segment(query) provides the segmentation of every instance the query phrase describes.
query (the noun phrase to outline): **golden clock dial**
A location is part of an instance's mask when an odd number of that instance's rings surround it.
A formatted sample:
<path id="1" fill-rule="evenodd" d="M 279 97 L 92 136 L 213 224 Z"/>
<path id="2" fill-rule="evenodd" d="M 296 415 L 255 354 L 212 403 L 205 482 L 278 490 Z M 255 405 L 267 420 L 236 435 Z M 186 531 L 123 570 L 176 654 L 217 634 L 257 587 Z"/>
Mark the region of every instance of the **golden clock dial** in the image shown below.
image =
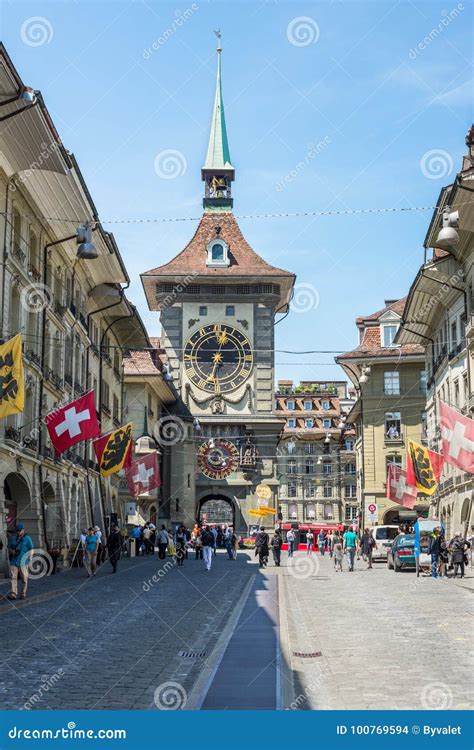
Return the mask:
<path id="1" fill-rule="evenodd" d="M 253 365 L 253 356 L 249 339 L 240 331 L 229 324 L 211 323 L 201 328 L 192 335 L 186 343 L 184 351 L 184 367 L 190 381 L 201 390 L 214 394 L 228 392 L 236 389 L 244 383 L 250 375 Z"/>

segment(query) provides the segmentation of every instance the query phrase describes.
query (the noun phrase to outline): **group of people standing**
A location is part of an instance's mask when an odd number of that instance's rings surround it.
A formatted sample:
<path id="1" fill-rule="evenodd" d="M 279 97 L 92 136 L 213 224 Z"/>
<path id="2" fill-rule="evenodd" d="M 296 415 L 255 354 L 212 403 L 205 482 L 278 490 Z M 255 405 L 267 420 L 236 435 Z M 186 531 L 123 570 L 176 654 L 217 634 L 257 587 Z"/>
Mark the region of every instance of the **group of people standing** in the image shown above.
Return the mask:
<path id="1" fill-rule="evenodd" d="M 112 567 L 112 573 L 116 573 L 118 564 L 121 554 L 124 541 L 119 528 L 116 524 L 112 528 L 106 540 L 104 540 L 102 532 L 99 526 L 91 527 L 82 530 L 80 537 L 79 544 L 82 549 L 82 559 L 88 577 L 92 577 L 96 575 L 97 567 L 104 563 L 108 555 L 108 559 Z"/>
<path id="2" fill-rule="evenodd" d="M 431 574 L 432 578 L 448 578 L 447 571 L 450 562 L 453 567 L 453 578 L 456 578 L 459 572 L 460 578 L 464 577 L 465 566 L 468 562 L 467 555 L 467 550 L 471 545 L 465 538 L 461 532 L 457 532 L 452 539 L 448 542 L 444 534 L 442 527 L 438 527 L 433 530 L 429 540 L 428 553 L 431 557 Z"/>

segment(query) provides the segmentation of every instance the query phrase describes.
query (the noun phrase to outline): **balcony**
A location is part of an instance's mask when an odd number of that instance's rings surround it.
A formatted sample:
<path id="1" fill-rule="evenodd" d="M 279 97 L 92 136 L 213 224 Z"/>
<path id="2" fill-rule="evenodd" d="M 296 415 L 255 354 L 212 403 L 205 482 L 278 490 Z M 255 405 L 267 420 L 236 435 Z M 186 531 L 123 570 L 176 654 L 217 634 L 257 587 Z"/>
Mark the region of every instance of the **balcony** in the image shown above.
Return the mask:
<path id="1" fill-rule="evenodd" d="M 74 384 L 74 390 L 76 394 L 81 395 L 84 391 L 83 387 L 79 382 L 75 380 L 73 386 Z"/>
<path id="2" fill-rule="evenodd" d="M 12 246 L 12 254 L 15 259 L 23 266 L 25 265 L 26 259 L 26 253 L 22 250 L 17 242 L 14 242 Z"/>
<path id="3" fill-rule="evenodd" d="M 385 432 L 384 438 L 384 442 L 386 446 L 399 445 L 403 445 L 404 443 L 404 437 L 402 432 L 400 432 L 396 435 L 390 436 L 386 433 Z"/>
<path id="4" fill-rule="evenodd" d="M 102 403 L 101 406 L 101 411 L 110 417 L 111 415 L 111 411 L 108 405 L 104 403 Z"/>
<path id="5" fill-rule="evenodd" d="M 57 299 L 54 304 L 54 311 L 57 316 L 61 318 L 63 317 L 65 313 L 67 308 L 60 302 Z"/>
<path id="6" fill-rule="evenodd" d="M 71 373 L 65 373 L 64 380 L 66 385 L 72 388 L 73 384 L 73 378 Z"/>
<path id="7" fill-rule="evenodd" d="M 43 367 L 43 373 L 44 377 L 48 383 L 52 385 L 56 390 L 62 390 L 63 386 L 63 381 L 60 375 L 55 372 L 49 367 Z"/>
<path id="8" fill-rule="evenodd" d="M 35 351 L 31 350 L 26 350 L 25 355 L 27 359 L 30 363 L 34 364 L 40 367 L 41 362 L 41 358 L 40 357 Z"/>
<path id="9" fill-rule="evenodd" d="M 40 270 L 30 263 L 29 265 L 28 263 L 28 274 L 30 278 L 37 282 L 41 281 L 41 274 Z"/>
<path id="10" fill-rule="evenodd" d="M 79 312 L 77 317 L 79 322 L 87 333 L 88 333 L 88 324 L 87 320 L 85 316 L 82 312 Z"/>
<path id="11" fill-rule="evenodd" d="M 449 351 L 449 357 L 450 361 L 452 359 L 462 352 L 465 347 L 464 342 L 461 341 L 454 347 Z"/>
<path id="12" fill-rule="evenodd" d="M 42 449 L 42 453 L 43 457 L 52 460 L 53 458 L 54 452 L 52 447 L 48 446 L 43 446 Z"/>
<path id="13" fill-rule="evenodd" d="M 99 471 L 99 464 L 93 459 L 88 459 L 87 462 L 87 468 L 90 470 L 97 472 Z"/>
<path id="14" fill-rule="evenodd" d="M 18 444 L 21 443 L 21 431 L 13 426 L 5 426 L 4 434 L 6 439 L 10 440 Z"/>

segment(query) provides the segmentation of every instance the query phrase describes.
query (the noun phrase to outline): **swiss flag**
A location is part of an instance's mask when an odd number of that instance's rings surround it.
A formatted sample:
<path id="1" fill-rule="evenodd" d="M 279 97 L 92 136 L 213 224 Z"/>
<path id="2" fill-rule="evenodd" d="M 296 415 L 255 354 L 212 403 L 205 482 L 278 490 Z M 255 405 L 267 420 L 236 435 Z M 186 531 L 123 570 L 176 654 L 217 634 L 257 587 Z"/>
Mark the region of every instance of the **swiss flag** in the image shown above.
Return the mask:
<path id="1" fill-rule="evenodd" d="M 53 410 L 46 415 L 45 422 L 53 445 L 58 455 L 66 451 L 76 444 L 91 438 L 95 438 L 101 433 L 96 413 L 93 389 L 76 400 L 62 407 Z"/>
<path id="2" fill-rule="evenodd" d="M 446 462 L 456 466 L 466 472 L 474 474 L 474 420 L 462 414 L 440 401 L 440 422 L 442 435 L 443 453 Z"/>
<path id="3" fill-rule="evenodd" d="M 161 485 L 156 451 L 148 454 L 133 462 L 127 472 L 127 479 L 128 485 L 131 495 L 135 497 L 141 494 L 150 492 L 149 491 Z"/>
<path id="4" fill-rule="evenodd" d="M 407 473 L 396 464 L 390 463 L 388 469 L 386 491 L 386 495 L 390 500 L 407 508 L 413 509 L 416 503 L 417 493 L 417 489 L 407 483 Z"/>

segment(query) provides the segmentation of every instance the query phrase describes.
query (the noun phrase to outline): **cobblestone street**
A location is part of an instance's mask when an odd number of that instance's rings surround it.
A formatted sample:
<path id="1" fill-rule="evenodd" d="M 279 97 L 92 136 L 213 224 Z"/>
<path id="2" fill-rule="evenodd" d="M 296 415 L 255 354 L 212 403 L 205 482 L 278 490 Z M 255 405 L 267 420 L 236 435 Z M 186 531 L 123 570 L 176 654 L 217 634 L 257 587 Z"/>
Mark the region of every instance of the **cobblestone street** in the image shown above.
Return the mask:
<path id="1" fill-rule="evenodd" d="M 239 553 L 237 563 L 230 563 L 224 553 L 219 553 L 209 574 L 192 556 L 181 570 L 169 559 L 144 558 L 121 561 L 118 575 L 112 576 L 107 562 L 93 581 L 85 578 L 82 569 L 31 582 L 30 599 L 13 605 L 3 600 L 0 607 L 4 677 L 0 687 L 4 708 L 139 709 L 171 707 L 194 708 L 284 708 L 297 709 L 469 708 L 473 690 L 471 645 L 473 608 L 472 571 L 464 581 L 417 579 L 411 571 L 396 574 L 380 562 L 370 571 L 361 559 L 354 573 L 336 574 L 329 556 L 308 558 L 300 552 L 290 567 L 285 554 L 281 568 L 268 567 L 261 575 L 250 553 Z"/>

